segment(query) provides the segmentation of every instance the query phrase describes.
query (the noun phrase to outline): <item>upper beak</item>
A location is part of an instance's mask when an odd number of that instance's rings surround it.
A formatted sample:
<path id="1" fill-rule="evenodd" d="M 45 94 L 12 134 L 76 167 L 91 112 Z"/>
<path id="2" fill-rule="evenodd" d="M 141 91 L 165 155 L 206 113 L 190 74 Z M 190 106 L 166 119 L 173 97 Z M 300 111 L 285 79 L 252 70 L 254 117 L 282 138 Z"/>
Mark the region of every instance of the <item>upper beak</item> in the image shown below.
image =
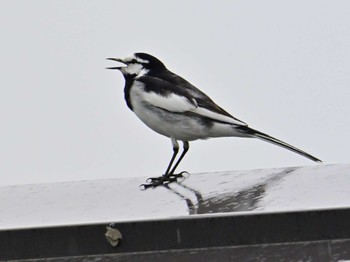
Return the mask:
<path id="1" fill-rule="evenodd" d="M 107 60 L 109 60 L 116 61 L 121 63 L 126 64 L 122 59 L 118 58 L 107 58 Z M 108 67 L 105 69 L 115 69 L 119 70 L 124 67 L 120 66 L 118 67 Z"/>

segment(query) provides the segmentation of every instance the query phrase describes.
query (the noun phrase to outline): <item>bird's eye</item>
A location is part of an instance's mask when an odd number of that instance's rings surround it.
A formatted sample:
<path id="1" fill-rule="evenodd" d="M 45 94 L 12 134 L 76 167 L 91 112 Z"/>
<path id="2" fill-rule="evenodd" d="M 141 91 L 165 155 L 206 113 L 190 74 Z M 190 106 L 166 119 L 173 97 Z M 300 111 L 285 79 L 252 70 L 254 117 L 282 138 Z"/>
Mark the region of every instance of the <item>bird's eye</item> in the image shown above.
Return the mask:
<path id="1" fill-rule="evenodd" d="M 137 63 L 139 62 L 135 59 L 132 59 L 130 63 Z"/>

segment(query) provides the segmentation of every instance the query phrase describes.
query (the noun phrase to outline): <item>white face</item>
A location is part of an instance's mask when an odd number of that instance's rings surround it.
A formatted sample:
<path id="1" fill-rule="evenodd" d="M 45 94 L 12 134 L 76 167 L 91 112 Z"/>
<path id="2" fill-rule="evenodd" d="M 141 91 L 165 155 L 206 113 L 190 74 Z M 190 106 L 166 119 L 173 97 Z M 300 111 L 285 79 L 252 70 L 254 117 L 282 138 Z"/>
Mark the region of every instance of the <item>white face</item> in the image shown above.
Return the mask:
<path id="1" fill-rule="evenodd" d="M 140 64 L 129 64 L 126 66 L 121 68 L 121 72 L 124 74 L 129 75 L 139 75 L 143 69 L 143 66 Z"/>
<path id="2" fill-rule="evenodd" d="M 147 73 L 148 71 L 143 67 L 142 63 L 148 63 L 148 61 L 141 59 L 133 55 L 123 59 L 123 63 L 124 62 L 128 65 L 120 69 L 123 74 L 130 75 L 134 75 L 141 76 Z"/>

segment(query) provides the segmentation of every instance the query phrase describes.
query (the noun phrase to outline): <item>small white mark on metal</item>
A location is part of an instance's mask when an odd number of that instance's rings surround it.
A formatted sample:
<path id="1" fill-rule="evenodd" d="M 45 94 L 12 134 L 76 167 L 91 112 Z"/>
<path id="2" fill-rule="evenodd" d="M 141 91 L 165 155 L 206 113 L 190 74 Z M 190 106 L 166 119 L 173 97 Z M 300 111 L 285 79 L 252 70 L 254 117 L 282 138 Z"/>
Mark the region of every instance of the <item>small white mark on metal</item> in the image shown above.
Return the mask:
<path id="1" fill-rule="evenodd" d="M 181 243 L 181 238 L 179 229 L 177 229 L 177 237 L 178 243 Z"/>
<path id="2" fill-rule="evenodd" d="M 120 232 L 116 227 L 115 229 L 115 225 L 116 224 L 112 223 L 110 225 L 106 227 L 107 231 L 106 230 L 105 236 L 108 242 L 114 247 L 116 247 L 119 243 L 119 242 L 122 238 L 122 234 Z"/>

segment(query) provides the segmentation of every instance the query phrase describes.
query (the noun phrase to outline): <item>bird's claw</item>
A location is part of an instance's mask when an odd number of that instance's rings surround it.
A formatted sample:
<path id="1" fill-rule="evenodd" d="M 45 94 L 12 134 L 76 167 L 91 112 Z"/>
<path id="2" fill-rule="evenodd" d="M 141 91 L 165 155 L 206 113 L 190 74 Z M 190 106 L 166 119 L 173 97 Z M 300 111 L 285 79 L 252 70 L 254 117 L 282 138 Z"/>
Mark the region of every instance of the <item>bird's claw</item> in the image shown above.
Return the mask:
<path id="1" fill-rule="evenodd" d="M 146 179 L 146 183 L 149 183 L 150 184 L 158 182 L 164 178 L 162 177 L 151 177 Z"/>
<path id="2" fill-rule="evenodd" d="M 149 188 L 150 187 L 152 187 L 152 184 L 141 184 L 139 187 L 141 191 L 143 191 Z"/>
<path id="3" fill-rule="evenodd" d="M 164 175 L 160 177 L 151 177 L 147 179 L 145 184 L 142 184 L 138 187 L 142 190 L 145 190 L 151 187 L 154 188 L 158 186 L 169 186 L 167 185 L 173 182 L 181 182 L 186 178 L 190 175 L 189 174 L 187 171 L 184 171 L 178 174 L 174 174 Z"/>
<path id="4" fill-rule="evenodd" d="M 180 172 L 178 175 L 177 173 L 178 177 L 180 177 L 184 179 L 188 178 L 190 175 L 190 173 L 186 171 L 184 171 Z"/>
<path id="5" fill-rule="evenodd" d="M 173 174 L 169 175 L 170 180 L 171 179 L 175 179 L 175 181 L 180 182 L 181 182 L 187 178 L 188 176 L 189 178 L 189 173 L 187 171 L 183 171 L 178 174 Z"/>

